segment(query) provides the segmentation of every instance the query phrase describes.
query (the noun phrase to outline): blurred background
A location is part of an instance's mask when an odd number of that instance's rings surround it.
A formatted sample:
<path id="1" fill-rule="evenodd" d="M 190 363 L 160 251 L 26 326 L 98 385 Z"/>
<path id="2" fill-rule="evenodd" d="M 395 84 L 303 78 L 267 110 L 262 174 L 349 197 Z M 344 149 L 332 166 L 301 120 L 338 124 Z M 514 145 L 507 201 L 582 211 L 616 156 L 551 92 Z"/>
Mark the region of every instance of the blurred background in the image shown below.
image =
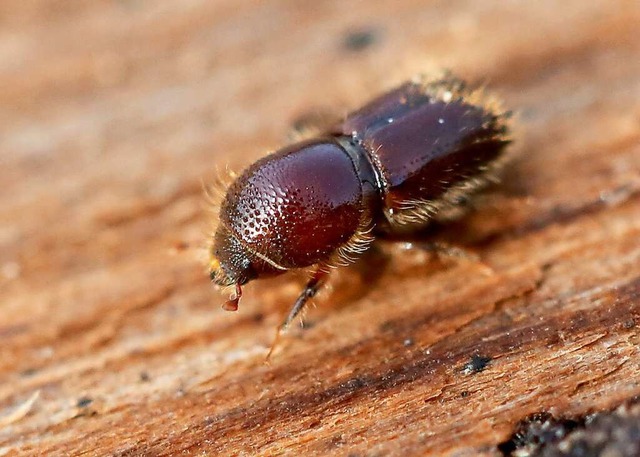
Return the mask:
<path id="1" fill-rule="evenodd" d="M 10 418 L 0 425 L 0 456 L 19 450 L 28 453 L 114 452 L 130 447 L 141 454 L 152 449 L 151 428 L 166 436 L 176 423 L 189 426 L 194 405 L 247 406 L 271 391 L 250 376 L 267 376 L 261 361 L 276 324 L 300 287 L 294 279 L 248 288 L 240 314 L 224 314 L 218 309 L 223 297 L 209 286 L 199 249 L 175 249 L 183 245 L 203 247 L 210 224 L 201 188 L 227 166 L 238 170 L 286 142 L 295 119 L 326 108 L 343 113 L 415 74 L 447 67 L 463 78 L 490 86 L 516 112 L 518 157 L 499 197 L 502 204 L 468 220 L 451 232 L 460 239 L 483 250 L 502 233 L 528 233 L 552 218 L 593 202 L 625 202 L 640 189 L 640 5 L 636 0 L 496 1 L 279 1 L 3 0 L 0 4 L 0 417 Z M 378 294 L 326 323 L 326 330 L 297 347 L 315 361 L 322 340 L 345 348 L 368 330 L 352 326 L 359 312 L 368 317 L 380 312 L 373 304 L 404 305 L 405 316 L 439 293 L 435 286 L 457 290 L 462 279 L 446 276 L 423 287 L 389 278 Z M 603 241 L 638 228 L 627 217 L 601 235 Z M 511 246 L 494 259 L 498 265 L 518 264 L 518 248 Z M 83 397 L 99 415 L 92 421 L 67 422 L 87 410 L 77 405 Z M 505 417 L 493 443 L 506 436 L 517 418 Z M 639 249 L 629 240 L 608 258 Z M 330 319 L 331 306 L 312 311 L 317 320 Z M 35 394 L 39 395 L 23 415 L 11 416 Z M 586 273 L 567 282 L 577 287 L 588 282 Z M 177 400 L 193 390 L 206 397 Z M 604 269 L 592 279 L 597 285 L 609 270 Z M 107 428 L 113 431 L 112 439 L 99 440 Z M 231 389 L 246 379 L 242 393 Z M 345 430 L 334 424 L 332 434 Z M 296 434 L 284 425 L 282 433 Z"/>

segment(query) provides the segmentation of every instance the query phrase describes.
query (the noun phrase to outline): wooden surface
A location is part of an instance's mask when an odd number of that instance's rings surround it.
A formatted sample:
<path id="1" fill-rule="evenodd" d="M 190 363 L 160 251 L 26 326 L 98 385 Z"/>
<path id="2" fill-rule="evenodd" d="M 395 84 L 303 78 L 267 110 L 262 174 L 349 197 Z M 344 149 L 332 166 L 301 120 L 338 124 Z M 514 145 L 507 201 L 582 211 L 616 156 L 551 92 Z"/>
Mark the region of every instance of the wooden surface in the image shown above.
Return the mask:
<path id="1" fill-rule="evenodd" d="M 188 2 L 3 0 L 0 11 L 0 455 L 171 455 L 177 453 L 219 455 L 500 455 L 497 445 L 508 439 L 519 421 L 535 411 L 566 417 L 611 408 L 640 392 L 640 42 L 640 4 L 635 0 L 362 2 L 330 0 L 320 2 L 205 0 Z M 478 264 L 435 259 L 425 253 L 383 245 L 380 255 L 340 272 L 307 315 L 308 329 L 291 331 L 268 367 L 263 362 L 275 328 L 298 292 L 303 278 L 294 276 L 248 285 L 239 313 L 226 313 L 218 307 L 225 298 L 209 286 L 199 250 L 175 250 L 178 244 L 203 245 L 209 223 L 200 186 L 228 164 L 237 170 L 284 142 L 295 117 L 322 107 L 346 110 L 415 73 L 446 66 L 469 80 L 484 81 L 518 113 L 517 157 L 500 185 L 478 201 L 476 210 L 441 233 L 438 238 L 476 252 L 495 272 L 490 276 Z M 483 370 L 468 365 L 473 355 L 491 359 Z"/>

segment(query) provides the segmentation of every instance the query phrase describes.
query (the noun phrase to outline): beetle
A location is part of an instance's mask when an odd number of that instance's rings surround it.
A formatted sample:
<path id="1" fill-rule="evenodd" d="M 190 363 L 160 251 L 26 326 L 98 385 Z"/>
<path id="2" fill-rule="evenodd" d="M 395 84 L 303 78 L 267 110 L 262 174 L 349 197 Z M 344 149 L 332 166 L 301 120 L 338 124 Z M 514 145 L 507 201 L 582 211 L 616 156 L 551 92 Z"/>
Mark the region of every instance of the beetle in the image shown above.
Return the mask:
<path id="1" fill-rule="evenodd" d="M 260 159 L 248 167 L 228 188 L 219 209 L 217 228 L 211 238 L 209 267 L 211 280 L 217 285 L 235 288 L 235 294 L 222 308 L 236 311 L 245 284 L 254 279 L 272 277 L 296 269 L 313 268 L 313 274 L 278 330 L 285 330 L 324 283 L 331 267 L 347 264 L 366 250 L 376 238 L 387 238 L 422 229 L 432 221 L 448 221 L 462 214 L 460 202 L 494 178 L 507 159 L 506 147 L 510 142 L 510 113 L 504 110 L 498 99 L 447 72 L 435 77 L 419 76 L 378 97 L 313 138 L 289 145 Z"/>

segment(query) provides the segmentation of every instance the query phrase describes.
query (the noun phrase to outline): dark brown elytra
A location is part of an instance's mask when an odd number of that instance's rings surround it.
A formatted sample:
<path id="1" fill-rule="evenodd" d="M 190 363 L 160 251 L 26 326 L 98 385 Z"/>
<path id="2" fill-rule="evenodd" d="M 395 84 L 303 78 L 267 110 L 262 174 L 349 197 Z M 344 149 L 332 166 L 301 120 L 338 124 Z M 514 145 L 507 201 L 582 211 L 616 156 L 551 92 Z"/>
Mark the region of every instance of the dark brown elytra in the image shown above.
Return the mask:
<path id="1" fill-rule="evenodd" d="M 433 220 L 448 220 L 460 214 L 460 201 L 470 193 L 484 186 L 504 162 L 506 145 L 510 142 L 508 115 L 494 98 L 446 73 L 436 78 L 421 77 L 406 83 L 372 101 L 314 139 L 292 144 L 257 161 L 242 173 L 228 189 L 220 208 L 219 221 L 210 250 L 211 280 L 218 285 L 235 287 L 236 295 L 222 307 L 235 311 L 242 292 L 241 286 L 253 279 L 274 276 L 292 270 L 314 266 L 314 273 L 280 328 L 284 331 L 321 286 L 331 266 L 347 263 L 365 250 L 376 237 L 390 237 L 422 228 Z"/>

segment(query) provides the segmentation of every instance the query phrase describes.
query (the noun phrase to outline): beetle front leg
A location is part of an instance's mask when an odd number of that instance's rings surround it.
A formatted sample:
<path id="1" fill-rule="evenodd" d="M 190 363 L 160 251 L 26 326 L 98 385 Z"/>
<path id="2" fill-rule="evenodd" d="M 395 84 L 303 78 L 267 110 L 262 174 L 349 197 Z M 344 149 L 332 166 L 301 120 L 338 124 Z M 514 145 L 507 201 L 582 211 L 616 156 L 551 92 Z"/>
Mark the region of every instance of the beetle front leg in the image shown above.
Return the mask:
<path id="1" fill-rule="evenodd" d="M 286 332 L 290 325 L 303 310 L 307 304 L 308 300 L 315 296 L 324 283 L 329 274 L 327 268 L 323 266 L 318 266 L 313 275 L 309 280 L 301 293 L 298 297 L 286 318 L 276 329 L 276 335 L 265 360 L 268 361 L 278 342 L 282 334 Z"/>

